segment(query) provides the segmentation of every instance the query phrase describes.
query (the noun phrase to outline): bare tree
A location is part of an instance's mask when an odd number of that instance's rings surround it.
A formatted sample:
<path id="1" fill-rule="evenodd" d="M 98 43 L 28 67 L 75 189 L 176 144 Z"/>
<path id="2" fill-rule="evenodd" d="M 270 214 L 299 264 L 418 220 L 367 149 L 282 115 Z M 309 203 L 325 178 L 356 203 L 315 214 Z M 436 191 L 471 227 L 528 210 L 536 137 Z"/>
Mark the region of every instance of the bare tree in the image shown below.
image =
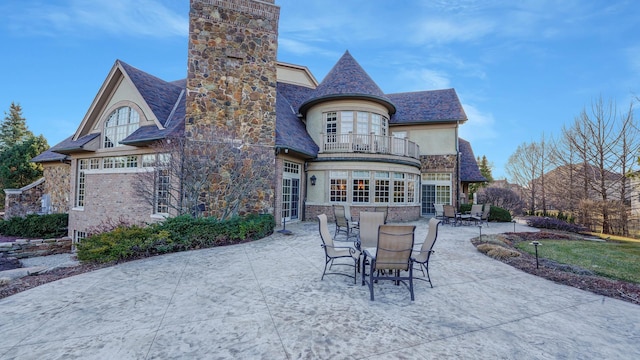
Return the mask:
<path id="1" fill-rule="evenodd" d="M 506 165 L 506 172 L 511 176 L 511 182 L 519 185 L 523 188 L 527 190 L 528 204 L 530 212 L 534 213 L 536 209 L 537 181 L 535 181 L 541 174 L 541 148 L 539 144 L 533 142 L 520 144 L 515 152 L 510 156 Z"/>
<path id="2" fill-rule="evenodd" d="M 575 120 L 571 127 L 563 132 L 563 140 L 567 147 L 575 149 L 581 162 L 579 177 L 583 188 L 580 201 L 584 204 L 590 204 L 597 207 L 601 218 L 601 232 L 606 233 L 612 233 L 612 226 L 611 221 L 612 209 L 624 208 L 624 205 L 612 206 L 612 202 L 620 201 L 623 205 L 626 197 L 626 179 L 624 174 L 630 171 L 628 167 L 632 162 L 632 157 L 638 150 L 638 139 L 633 122 L 632 107 L 625 113 L 618 113 L 615 103 L 600 98 L 592 102 L 589 109 L 585 108 Z M 592 212 L 584 208 L 579 211 L 585 215 Z M 598 199 L 596 203 L 584 201 L 590 199 Z"/>
<path id="3" fill-rule="evenodd" d="M 136 185 L 138 192 L 143 199 L 155 207 L 166 206 L 174 215 L 190 214 L 195 217 L 204 216 L 213 216 L 223 220 L 242 213 L 243 206 L 252 201 L 259 201 L 264 189 L 274 185 L 265 183 L 272 177 L 266 172 L 274 168 L 260 164 L 256 164 L 257 160 L 251 157 L 241 142 L 235 136 L 227 136 L 212 132 L 196 139 L 177 137 L 160 141 L 152 146 L 155 151 L 155 161 L 143 165 L 147 171 L 141 172 Z"/>
<path id="4" fill-rule="evenodd" d="M 525 207 L 525 204 L 520 196 L 514 191 L 508 188 L 489 185 L 488 187 L 480 189 L 478 193 L 478 199 L 479 203 L 488 203 L 492 205 L 500 207 L 509 211 L 513 215 L 520 215 Z"/>

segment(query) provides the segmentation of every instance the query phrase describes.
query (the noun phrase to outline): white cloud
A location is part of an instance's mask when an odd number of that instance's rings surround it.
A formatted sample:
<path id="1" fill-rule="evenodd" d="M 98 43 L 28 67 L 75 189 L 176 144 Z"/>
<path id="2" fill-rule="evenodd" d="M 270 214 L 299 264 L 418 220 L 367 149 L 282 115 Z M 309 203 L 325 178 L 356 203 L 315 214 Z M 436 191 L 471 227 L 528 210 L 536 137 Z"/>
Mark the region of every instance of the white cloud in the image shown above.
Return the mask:
<path id="1" fill-rule="evenodd" d="M 420 20 L 415 26 L 414 41 L 421 43 L 438 44 L 456 42 L 465 42 L 481 38 L 493 32 L 496 26 L 490 21 L 485 19 L 479 19 L 468 21 L 460 21 L 460 19 L 448 19 L 429 17 Z"/>
<path id="2" fill-rule="evenodd" d="M 395 77 L 394 82 L 395 84 L 393 92 L 399 92 L 416 91 L 452 88 L 449 77 L 445 72 L 429 69 L 407 69 L 399 71 Z M 402 68 L 402 65 L 395 65 L 394 68 Z"/>
<path id="3" fill-rule="evenodd" d="M 460 127 L 460 137 L 473 143 L 474 140 L 483 140 L 494 139 L 498 137 L 498 132 L 494 129 L 495 122 L 492 114 L 483 112 L 479 109 L 472 105 L 463 103 L 463 107 L 467 115 L 468 121 Z"/>
<path id="4" fill-rule="evenodd" d="M 19 15 L 9 15 L 10 27 L 24 34 L 56 36 L 67 36 L 71 34 L 81 36 L 98 32 L 117 35 L 152 37 L 187 36 L 188 32 L 188 18 L 187 7 L 184 5 L 184 13 L 179 13 L 164 4 L 159 0 L 95 0 L 91 1 L 77 0 L 67 0 L 57 3 L 29 3 L 25 4 Z"/>

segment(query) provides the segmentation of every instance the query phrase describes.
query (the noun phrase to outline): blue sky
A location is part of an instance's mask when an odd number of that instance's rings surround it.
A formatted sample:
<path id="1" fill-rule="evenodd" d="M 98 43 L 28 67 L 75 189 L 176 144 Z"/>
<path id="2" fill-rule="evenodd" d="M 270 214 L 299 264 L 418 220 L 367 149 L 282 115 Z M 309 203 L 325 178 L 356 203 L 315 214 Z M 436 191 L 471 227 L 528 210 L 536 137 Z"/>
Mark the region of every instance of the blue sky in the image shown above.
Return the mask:
<path id="1" fill-rule="evenodd" d="M 640 11 L 636 1 L 540 0 L 511 1 L 437 0 L 303 0 L 275 0 L 281 8 L 278 60 L 307 66 L 320 82 L 347 49 L 386 93 L 449 88 L 455 88 L 470 120 L 461 127 L 460 136 L 471 142 L 476 156 L 485 155 L 494 166 L 494 177 L 505 178 L 504 165 L 519 144 L 557 135 L 593 100 L 601 96 L 616 101 L 622 109 L 640 92 Z M 174 80 L 186 77 L 187 38 L 189 1 L 185 0 L 7 0 L 0 2 L 0 41 L 3 51 L 0 61 L 0 108 L 3 118 L 12 101 L 20 103 L 31 131 L 46 137 L 51 146 L 73 133 L 85 114 L 115 60 L 119 59 L 165 80 Z"/>

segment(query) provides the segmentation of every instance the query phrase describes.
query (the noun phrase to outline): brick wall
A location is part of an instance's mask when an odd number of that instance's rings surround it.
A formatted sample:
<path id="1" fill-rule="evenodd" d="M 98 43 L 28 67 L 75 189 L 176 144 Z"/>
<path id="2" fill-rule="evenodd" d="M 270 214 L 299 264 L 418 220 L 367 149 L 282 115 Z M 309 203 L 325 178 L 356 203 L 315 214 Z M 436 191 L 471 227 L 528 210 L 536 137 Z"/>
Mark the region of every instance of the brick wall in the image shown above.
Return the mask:
<path id="1" fill-rule="evenodd" d="M 141 225 L 158 220 L 151 217 L 153 210 L 152 205 L 138 195 L 134 187 L 137 177 L 136 172 L 110 173 L 95 173 L 87 172 L 85 180 L 86 191 L 84 207 L 80 209 L 74 208 L 69 213 L 69 236 L 73 236 L 73 230 L 82 231 L 87 231 L 95 227 L 100 227 L 104 224 L 118 222 L 122 219 L 128 223 Z"/>

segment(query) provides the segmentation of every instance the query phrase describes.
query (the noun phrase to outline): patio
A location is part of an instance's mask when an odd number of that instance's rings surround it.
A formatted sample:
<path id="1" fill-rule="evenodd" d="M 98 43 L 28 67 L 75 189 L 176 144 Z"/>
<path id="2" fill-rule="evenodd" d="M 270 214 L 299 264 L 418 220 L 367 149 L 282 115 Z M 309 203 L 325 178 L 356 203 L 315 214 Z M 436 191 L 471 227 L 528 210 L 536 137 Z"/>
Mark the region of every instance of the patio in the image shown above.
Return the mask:
<path id="1" fill-rule="evenodd" d="M 325 260 L 316 222 L 304 222 L 286 225 L 294 234 L 289 236 L 278 233 L 260 241 L 232 246 L 179 253 L 130 262 L 54 282 L 0 300 L 0 359 L 96 358 L 141 359 L 172 358 L 313 359 L 336 358 L 344 359 L 517 358 L 553 359 L 560 358 L 640 358 L 640 307 L 557 284 L 519 271 L 478 253 L 468 239 L 478 235 L 478 227 L 441 226 L 430 268 L 434 288 L 421 281 L 415 281 L 415 301 L 411 302 L 407 289 L 388 282 L 377 283 L 375 301 L 370 301 L 367 286 L 353 285 L 353 278 L 329 275 L 320 281 Z M 483 234 L 513 231 L 513 223 L 491 224 L 482 228 Z M 427 219 L 415 222 L 418 241 L 426 233 Z M 533 230 L 517 223 L 517 231 Z"/>

